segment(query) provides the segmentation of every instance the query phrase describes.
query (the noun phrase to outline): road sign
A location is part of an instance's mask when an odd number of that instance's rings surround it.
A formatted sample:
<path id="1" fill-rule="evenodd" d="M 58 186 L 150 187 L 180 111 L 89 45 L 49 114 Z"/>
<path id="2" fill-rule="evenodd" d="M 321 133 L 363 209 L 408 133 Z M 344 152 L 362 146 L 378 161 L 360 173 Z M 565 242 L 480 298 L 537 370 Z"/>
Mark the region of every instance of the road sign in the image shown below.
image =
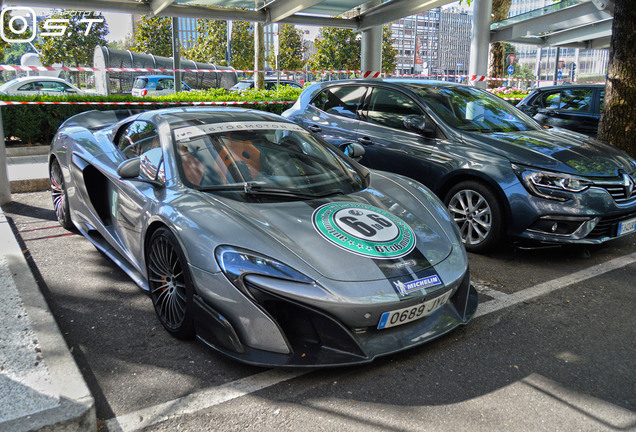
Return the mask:
<path id="1" fill-rule="evenodd" d="M 510 65 L 507 70 L 509 75 L 512 75 L 514 72 L 514 67 L 511 65 Z"/>
<path id="2" fill-rule="evenodd" d="M 518 55 L 512 55 L 512 54 L 508 56 L 508 59 L 511 66 L 513 65 L 515 60 L 517 56 Z"/>
<path id="3" fill-rule="evenodd" d="M 563 75 L 561 70 L 560 69 L 557 73 L 557 77 L 558 79 L 562 79 L 562 75 Z"/>

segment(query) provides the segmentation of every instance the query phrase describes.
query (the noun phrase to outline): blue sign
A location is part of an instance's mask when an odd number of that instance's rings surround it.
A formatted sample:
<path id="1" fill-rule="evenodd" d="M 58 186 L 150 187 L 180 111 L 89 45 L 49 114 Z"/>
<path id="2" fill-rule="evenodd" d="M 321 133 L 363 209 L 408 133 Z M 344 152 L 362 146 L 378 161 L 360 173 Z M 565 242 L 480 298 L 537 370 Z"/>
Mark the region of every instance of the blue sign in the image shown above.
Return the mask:
<path id="1" fill-rule="evenodd" d="M 514 67 L 511 65 L 510 65 L 507 70 L 509 75 L 512 75 L 514 72 Z"/>
<path id="2" fill-rule="evenodd" d="M 562 77 L 562 72 L 560 69 L 557 73 L 558 80 L 559 79 L 563 78 Z"/>

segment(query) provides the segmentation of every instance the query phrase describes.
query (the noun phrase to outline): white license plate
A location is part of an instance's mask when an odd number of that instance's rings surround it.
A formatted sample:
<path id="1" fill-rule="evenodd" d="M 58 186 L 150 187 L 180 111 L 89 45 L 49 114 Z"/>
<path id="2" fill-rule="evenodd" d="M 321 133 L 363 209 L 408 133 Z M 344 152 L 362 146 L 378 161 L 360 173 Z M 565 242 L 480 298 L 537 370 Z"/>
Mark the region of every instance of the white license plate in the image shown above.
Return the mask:
<path id="1" fill-rule="evenodd" d="M 618 236 L 620 236 L 628 234 L 633 232 L 636 231 L 636 218 L 632 218 L 634 219 L 627 220 L 620 223 L 619 222 L 618 231 Z"/>
<path id="2" fill-rule="evenodd" d="M 418 305 L 383 313 L 380 320 L 377 328 L 380 329 L 388 328 L 404 324 L 422 318 L 431 314 L 444 305 L 451 296 L 452 290 L 449 290 L 447 293 L 427 301 Z"/>

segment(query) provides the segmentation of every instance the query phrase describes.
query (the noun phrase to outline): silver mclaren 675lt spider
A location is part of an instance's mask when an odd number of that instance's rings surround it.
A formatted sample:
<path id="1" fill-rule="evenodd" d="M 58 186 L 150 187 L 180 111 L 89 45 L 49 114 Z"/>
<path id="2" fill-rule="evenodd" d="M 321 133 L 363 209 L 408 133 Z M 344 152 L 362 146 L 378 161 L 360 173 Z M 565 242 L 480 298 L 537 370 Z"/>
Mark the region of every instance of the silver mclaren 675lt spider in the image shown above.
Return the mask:
<path id="1" fill-rule="evenodd" d="M 347 143 L 337 149 L 302 127 L 273 114 L 253 110 L 220 108 L 176 108 L 151 111 L 91 111 L 69 118 L 60 128 L 52 143 L 49 162 L 53 201 L 59 224 L 78 231 L 126 272 L 151 299 L 160 322 L 169 333 L 179 338 L 196 337 L 220 352 L 246 363 L 276 366 L 330 366 L 362 363 L 425 343 L 469 322 L 477 309 L 477 293 L 471 284 L 467 258 L 459 231 L 442 203 L 424 186 L 403 176 L 365 169 L 355 161 L 365 152 L 359 143 Z"/>

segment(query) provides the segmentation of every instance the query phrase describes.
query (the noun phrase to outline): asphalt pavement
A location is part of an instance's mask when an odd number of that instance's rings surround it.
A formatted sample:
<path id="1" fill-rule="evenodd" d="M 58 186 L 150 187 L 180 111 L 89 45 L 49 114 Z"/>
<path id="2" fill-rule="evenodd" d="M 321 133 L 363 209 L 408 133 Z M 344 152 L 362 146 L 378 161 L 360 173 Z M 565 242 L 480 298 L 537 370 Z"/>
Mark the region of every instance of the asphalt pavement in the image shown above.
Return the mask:
<path id="1" fill-rule="evenodd" d="M 36 184 L 47 184 L 46 156 L 23 155 L 10 157 L 9 173 L 13 186 L 25 188 L 5 210 L 10 222 L 0 214 L 0 289 L 4 290 L 0 341 L 0 431 L 252 431 L 437 431 L 441 430 L 534 431 L 607 431 L 636 429 L 636 369 L 634 281 L 636 277 L 636 239 L 634 235 L 594 248 L 577 247 L 528 251 L 505 248 L 491 255 L 470 255 L 472 278 L 481 298 L 477 315 L 471 324 L 419 349 L 379 359 L 370 365 L 322 370 L 268 370 L 232 362 L 199 343 L 178 341 L 166 334 L 156 320 L 150 300 L 120 270 L 79 235 L 71 235 L 57 225 L 48 194 Z"/>
<path id="2" fill-rule="evenodd" d="M 97 430 L 94 399 L 76 364 L 49 308 L 40 290 L 25 256 L 4 213 L 0 210 L 0 288 L 3 300 L 0 304 L 0 314 L 3 318 L 0 324 L 0 431 L 14 432 L 44 430 L 53 432 L 64 431 L 93 431 Z M 47 164 L 48 146 L 7 149 L 8 172 L 12 193 L 46 190 L 49 186 Z"/>

